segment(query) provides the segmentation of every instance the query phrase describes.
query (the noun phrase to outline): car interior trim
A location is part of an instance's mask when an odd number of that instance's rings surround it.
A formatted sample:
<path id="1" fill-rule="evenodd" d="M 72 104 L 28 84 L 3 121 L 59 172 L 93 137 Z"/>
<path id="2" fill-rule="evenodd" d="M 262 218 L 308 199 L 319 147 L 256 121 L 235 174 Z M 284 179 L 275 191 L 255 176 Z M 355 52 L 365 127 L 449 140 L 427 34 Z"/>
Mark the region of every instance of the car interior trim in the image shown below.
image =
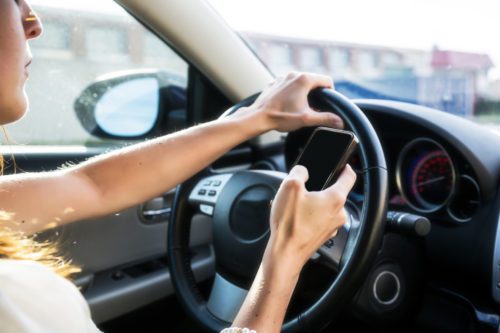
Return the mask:
<path id="1" fill-rule="evenodd" d="M 232 322 L 236 316 L 238 310 L 245 299 L 248 292 L 248 290 L 239 287 L 223 278 L 221 275 L 216 273 L 212 290 L 207 305 L 208 310 L 217 317 L 228 322 Z"/>
<path id="2" fill-rule="evenodd" d="M 500 331 L 500 316 L 495 313 L 491 313 L 478 310 L 475 304 L 473 303 L 467 298 L 462 295 L 450 290 L 442 288 L 433 289 L 442 295 L 452 299 L 457 302 L 465 305 L 471 309 L 475 317 L 478 322 L 490 327 L 497 329 L 497 332 Z"/>
<path id="3" fill-rule="evenodd" d="M 500 303 L 500 211 L 499 211 L 497 223 L 497 227 L 496 232 L 493 258 L 492 269 L 492 289 L 493 299 L 498 303 Z"/>
<path id="4" fill-rule="evenodd" d="M 137 277 L 131 277 L 126 274 L 121 275 L 122 277 L 116 279 L 116 269 L 109 271 L 105 271 L 95 275 L 92 285 L 84 295 L 90 307 L 93 319 L 97 323 L 101 323 L 106 321 L 112 319 L 167 296 L 172 294 L 173 290 L 170 273 L 166 266 L 156 271 Z M 213 275 L 214 269 L 214 256 L 207 247 L 205 250 L 198 249 L 197 254 L 192 260 L 191 266 L 197 281 L 202 281 Z"/>

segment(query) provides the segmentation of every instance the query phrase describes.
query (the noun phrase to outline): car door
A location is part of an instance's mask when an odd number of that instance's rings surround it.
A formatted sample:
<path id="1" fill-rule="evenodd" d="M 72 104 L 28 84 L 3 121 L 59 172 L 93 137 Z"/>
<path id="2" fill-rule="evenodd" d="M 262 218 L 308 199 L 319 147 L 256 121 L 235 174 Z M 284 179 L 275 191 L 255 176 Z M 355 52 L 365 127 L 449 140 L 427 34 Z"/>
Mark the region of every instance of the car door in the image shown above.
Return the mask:
<path id="1" fill-rule="evenodd" d="M 24 119 L 8 127 L 9 143 L 0 147 L 6 161 L 6 173 L 38 172 L 52 170 L 76 163 L 141 140 L 183 128 L 194 122 L 195 118 L 187 108 L 188 72 L 195 72 L 181 57 L 111 0 L 91 2 L 80 0 L 68 2 L 37 1 L 34 7 L 44 23 L 45 35 L 31 43 L 34 61 L 27 89 L 30 100 L 30 111 Z M 175 189 L 166 189 L 164 194 L 138 206 L 107 216 L 51 229 L 40 234 L 38 238 L 60 243 L 61 252 L 83 268 L 76 280 L 89 303 L 94 320 L 99 324 L 173 293 L 165 258 L 167 224 Z M 147 124 L 128 136 L 125 124 L 113 118 L 111 122 L 118 133 L 92 132 L 77 114 L 77 99 L 93 84 L 117 77 L 127 79 L 129 74 L 139 75 L 153 72 L 167 78 L 156 89 L 173 89 L 177 95 L 176 103 L 140 106 L 131 111 L 137 115 L 152 114 L 142 118 Z M 193 222 L 191 244 L 196 251 L 191 264 L 200 281 L 212 275 L 213 259 L 209 245 L 211 240 L 210 223 L 201 217 Z M 96 105 L 102 96 L 90 94 L 87 101 Z M 120 102 L 116 97 L 107 100 L 108 105 L 115 105 Z M 141 88 L 145 81 L 138 81 L 136 88 Z M 148 119 L 155 122 L 148 126 Z"/>

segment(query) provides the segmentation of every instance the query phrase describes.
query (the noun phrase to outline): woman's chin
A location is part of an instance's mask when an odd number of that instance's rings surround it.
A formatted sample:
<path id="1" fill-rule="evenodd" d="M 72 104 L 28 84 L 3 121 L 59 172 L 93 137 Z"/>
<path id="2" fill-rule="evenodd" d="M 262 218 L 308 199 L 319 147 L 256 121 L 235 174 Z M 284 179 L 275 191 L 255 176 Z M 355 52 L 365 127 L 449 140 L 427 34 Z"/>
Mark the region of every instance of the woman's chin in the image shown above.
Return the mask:
<path id="1" fill-rule="evenodd" d="M 6 105 L 0 105 L 0 125 L 4 125 L 15 122 L 19 120 L 24 117 L 27 111 L 29 106 L 29 102 L 24 91 L 19 98 L 12 100 Z M 0 103 L 1 104 L 5 103 Z"/>

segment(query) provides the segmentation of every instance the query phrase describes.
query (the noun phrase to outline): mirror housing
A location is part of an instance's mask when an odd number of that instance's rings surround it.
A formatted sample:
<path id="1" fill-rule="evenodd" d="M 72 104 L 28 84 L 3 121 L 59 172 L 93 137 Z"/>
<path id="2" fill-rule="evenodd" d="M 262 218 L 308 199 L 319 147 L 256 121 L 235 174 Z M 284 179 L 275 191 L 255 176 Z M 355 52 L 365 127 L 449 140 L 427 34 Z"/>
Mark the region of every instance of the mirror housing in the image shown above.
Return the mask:
<path id="1" fill-rule="evenodd" d="M 130 140 L 137 140 L 155 136 L 165 132 L 183 128 L 186 126 L 186 89 L 186 80 L 178 75 L 158 70 L 142 70 L 138 71 L 130 71 L 118 72 L 99 77 L 93 83 L 86 87 L 75 101 L 74 108 L 78 119 L 86 131 L 95 136 L 107 139 Z"/>

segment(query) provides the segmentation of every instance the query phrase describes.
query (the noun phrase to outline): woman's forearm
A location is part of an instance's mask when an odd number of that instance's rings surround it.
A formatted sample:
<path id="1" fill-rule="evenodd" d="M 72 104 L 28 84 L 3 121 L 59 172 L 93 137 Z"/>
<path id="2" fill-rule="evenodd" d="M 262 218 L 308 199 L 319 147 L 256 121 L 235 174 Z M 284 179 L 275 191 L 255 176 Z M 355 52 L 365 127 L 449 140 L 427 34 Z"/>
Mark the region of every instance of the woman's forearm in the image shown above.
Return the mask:
<path id="1" fill-rule="evenodd" d="M 259 119 L 249 114 L 245 120 L 241 117 L 229 118 L 210 122 L 175 133 L 117 151 L 106 156 L 98 157 L 82 164 L 73 170 L 74 174 L 81 175 L 90 180 L 100 194 L 103 204 L 104 214 L 135 205 L 176 186 L 207 166 L 235 146 L 265 131 Z"/>
<path id="2" fill-rule="evenodd" d="M 294 289 L 296 285 L 302 265 L 297 263 L 288 261 L 285 257 L 278 255 L 274 255 L 267 249 L 260 267 L 247 296 L 236 318 L 232 325 L 236 327 L 246 327 L 259 333 L 276 333 L 280 332 L 288 305 Z"/>
<path id="3" fill-rule="evenodd" d="M 2 177 L 0 184 L 0 211 L 5 213 L 0 216 L 0 224 L 16 230 L 32 233 L 51 227 L 74 221 L 108 214 L 141 203 L 174 187 L 211 163 L 233 147 L 269 129 L 256 112 L 242 112 L 231 117 L 195 126 L 179 132 L 111 152 L 91 159 L 79 165 L 58 171 L 36 174 L 22 174 Z M 1 217 L 8 213 L 8 218 Z"/>
<path id="4" fill-rule="evenodd" d="M 342 127 L 342 122 L 340 118 L 328 112 L 318 112 L 309 108 L 307 96 L 310 90 L 317 87 L 332 87 L 331 78 L 312 74 L 292 73 L 285 78 L 278 79 L 265 90 L 250 107 L 243 108 L 226 118 L 187 129 L 183 131 L 99 156 L 77 166 L 54 172 L 8 176 L 0 178 L 0 226 L 5 226 L 31 233 L 47 227 L 108 214 L 143 202 L 172 188 L 207 166 L 233 147 L 255 136 L 272 129 L 283 131 L 292 131 L 304 126 L 325 126 Z"/>

